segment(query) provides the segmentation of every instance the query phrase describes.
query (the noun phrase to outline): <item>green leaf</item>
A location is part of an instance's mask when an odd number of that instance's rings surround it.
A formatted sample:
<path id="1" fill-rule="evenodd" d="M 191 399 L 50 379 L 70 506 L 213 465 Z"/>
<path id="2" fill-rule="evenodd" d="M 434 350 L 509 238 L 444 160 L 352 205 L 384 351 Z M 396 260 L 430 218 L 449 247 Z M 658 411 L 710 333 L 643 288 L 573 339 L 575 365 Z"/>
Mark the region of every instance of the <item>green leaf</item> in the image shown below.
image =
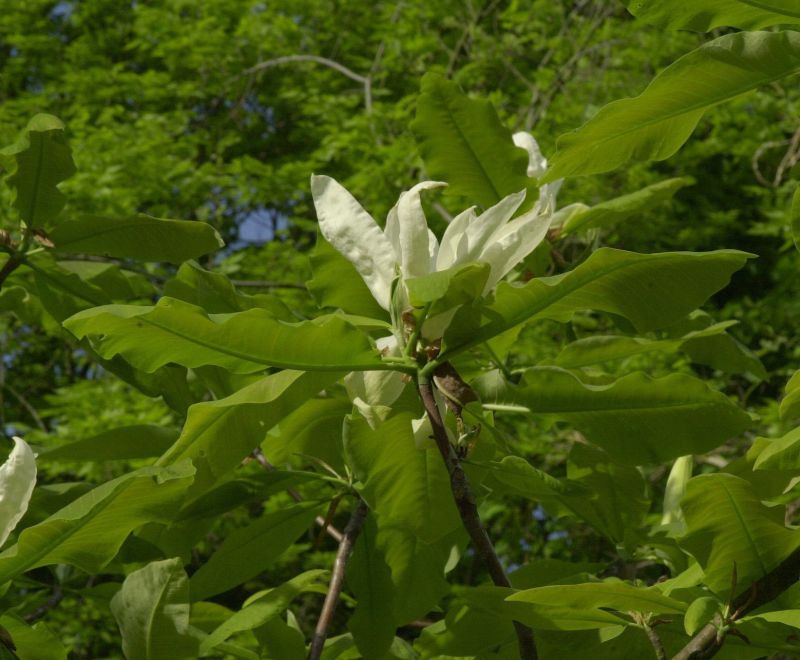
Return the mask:
<path id="1" fill-rule="evenodd" d="M 257 594 L 248 599 L 243 608 L 234 614 L 210 633 L 203 641 L 200 646 L 200 654 L 206 654 L 236 633 L 257 628 L 265 624 L 285 610 L 294 599 L 301 594 L 311 591 L 324 592 L 325 585 L 322 581 L 327 576 L 328 572 L 323 570 L 311 570 L 300 574 L 277 587 Z"/>
<path id="2" fill-rule="evenodd" d="M 339 375 L 284 371 L 265 377 L 224 399 L 196 404 L 190 407 L 186 422 L 176 443 L 158 463 L 168 465 L 190 458 L 198 471 L 190 492 L 190 497 L 196 497 L 210 488 L 235 467 L 262 441 L 267 431 L 304 402 L 335 381 Z"/>
<path id="3" fill-rule="evenodd" d="M 693 185 L 696 181 L 691 177 L 677 177 L 655 183 L 635 192 L 600 203 L 594 206 L 579 210 L 571 214 L 562 227 L 562 233 L 567 234 L 582 230 L 597 228 L 607 228 L 632 216 L 647 212 L 654 206 L 672 198 L 678 190 L 686 186 Z"/>
<path id="4" fill-rule="evenodd" d="M 350 313 L 378 319 L 387 319 L 387 314 L 376 301 L 354 266 L 325 240 L 319 233 L 315 245 L 310 255 L 313 278 L 306 283 L 309 291 L 320 307 L 338 308 Z"/>
<path id="5" fill-rule="evenodd" d="M 373 512 L 417 534 L 424 541 L 433 543 L 458 527 L 461 522 L 451 493 L 449 477 L 440 455 L 435 448 L 417 449 L 412 429 L 412 414 L 402 413 L 390 418 L 374 430 L 360 417 L 350 417 L 345 428 L 345 455 L 356 478 L 362 483 L 361 493 Z"/>
<path id="6" fill-rule="evenodd" d="M 17 543 L 0 554 L 0 584 L 32 568 L 55 564 L 71 564 L 91 574 L 99 572 L 116 554 L 130 532 L 146 523 L 170 521 L 194 475 L 194 467 L 186 461 L 166 468 L 148 467 L 132 472 L 102 484 L 69 504 L 39 524 L 26 528 L 20 535 Z"/>
<path id="7" fill-rule="evenodd" d="M 561 630 L 578 630 L 604 627 L 609 625 L 627 623 L 627 612 L 662 614 L 682 614 L 686 608 L 685 604 L 663 595 L 655 588 L 638 587 L 616 580 L 602 582 L 546 586 L 522 591 L 509 596 L 506 601 L 514 604 L 513 611 L 514 617 L 523 622 L 538 628 Z M 621 619 L 605 609 L 616 610 L 625 618 Z"/>
<path id="8" fill-rule="evenodd" d="M 210 313 L 230 313 L 256 308 L 263 308 L 279 320 L 292 321 L 297 319 L 282 300 L 275 296 L 268 294 L 247 295 L 236 290 L 233 284 L 225 275 L 204 269 L 195 261 L 183 263 L 174 277 L 168 280 L 164 286 L 164 295 L 182 300 L 201 307 Z"/>
<path id="9" fill-rule="evenodd" d="M 30 121 L 15 144 L 0 150 L 0 164 L 11 173 L 7 179 L 8 184 L 16 189 L 14 204 L 21 218 L 29 228 L 48 228 L 54 224 L 65 203 L 65 198 L 57 186 L 75 173 L 75 166 L 64 135 L 64 125 L 57 117 L 45 114 L 37 114 Z"/>
<path id="10" fill-rule="evenodd" d="M 416 117 L 411 126 L 429 178 L 449 182 L 452 192 L 475 201 L 486 209 L 509 195 L 535 186 L 533 180 L 527 177 L 528 156 L 525 150 L 514 146 L 511 133 L 500 121 L 494 108 L 489 101 L 469 98 L 452 82 L 437 74 L 428 73 L 422 79 Z"/>
<path id="11" fill-rule="evenodd" d="M 800 2 L 796 0 L 701 0 L 694 2 L 686 2 L 682 0 L 627 0 L 626 4 L 630 12 L 638 18 L 671 29 L 686 29 L 706 32 L 718 27 L 735 27 L 745 30 L 754 30 L 779 24 L 800 24 Z"/>
<path id="12" fill-rule="evenodd" d="M 574 495 L 581 497 L 589 496 L 589 491 L 578 483 L 565 480 L 558 479 L 534 467 L 524 458 L 512 455 L 504 457 L 502 461 L 485 464 L 490 469 L 484 484 L 496 491 L 496 487 L 492 482 L 497 482 L 500 487 L 510 489 L 516 494 L 541 502 L 545 505 L 549 502 L 558 501 L 562 495 L 566 497 Z"/>
<path id="13" fill-rule="evenodd" d="M 78 253 L 150 261 L 163 261 L 176 264 L 215 251 L 225 245 L 213 226 L 203 222 L 162 219 L 142 214 L 137 214 L 123 218 L 110 218 L 87 215 L 61 223 L 50 235 L 56 250 L 74 254 Z"/>
<path id="14" fill-rule="evenodd" d="M 512 648 L 512 655 L 501 655 L 502 659 L 519 657 L 509 604 L 503 601 L 514 592 L 508 588 L 482 586 L 472 588 L 460 587 L 454 588 L 455 596 L 449 604 L 445 619 L 425 628 L 417 643 L 422 658 L 426 660 L 455 657 L 463 657 L 494 658 L 493 652 L 507 646 Z"/>
<path id="15" fill-rule="evenodd" d="M 197 657 L 198 642 L 188 633 L 190 615 L 189 582 L 179 557 L 151 563 L 127 576 L 120 590 L 111 601 L 111 610 L 118 623 L 122 636 L 122 648 L 126 658 L 140 660 L 160 660 L 164 658 L 187 659 Z"/>
<path id="16" fill-rule="evenodd" d="M 687 609 L 684 616 L 684 627 L 686 634 L 692 636 L 698 632 L 701 628 L 711 621 L 713 617 L 720 609 L 720 604 L 717 599 L 709 596 L 704 596 L 694 600 Z"/>
<path id="17" fill-rule="evenodd" d="M 119 354 L 136 367 L 149 373 L 171 362 L 190 367 L 214 365 L 239 373 L 254 372 L 269 367 L 326 371 L 387 369 L 365 334 L 335 315 L 298 323 L 288 323 L 277 320 L 264 310 L 256 309 L 230 314 L 208 314 L 200 307 L 175 299 L 164 297 L 154 307 L 129 305 L 107 305 L 83 311 L 65 321 L 64 326 L 79 338 L 91 337 L 93 347 L 105 359 Z"/>
<path id="18" fill-rule="evenodd" d="M 685 352 L 693 362 L 709 365 L 726 373 L 749 373 L 759 379 L 766 379 L 766 371 L 758 358 L 749 350 L 724 331 L 737 322 L 729 321 L 715 324 L 701 330 L 690 332 L 678 338 L 656 340 L 636 337 L 596 335 L 580 339 L 567 345 L 554 360 L 555 365 L 570 369 L 580 368 L 633 357 L 642 354 L 651 352 L 670 353 L 681 351 Z"/>
<path id="19" fill-rule="evenodd" d="M 719 473 L 698 476 L 689 480 L 682 506 L 688 532 L 678 543 L 694 556 L 705 572 L 705 584 L 723 599 L 729 595 L 735 566 L 737 578 L 737 593 L 745 590 L 755 581 L 763 577 L 800 545 L 800 533 L 786 528 L 784 521 L 784 507 L 766 507 L 754 493 L 751 485 L 743 479 L 729 474 Z"/>
<path id="20" fill-rule="evenodd" d="M 753 466 L 753 470 L 797 470 L 800 466 L 800 426 L 789 432 L 782 437 L 774 440 L 762 439 L 769 443 L 758 455 Z"/>
<path id="21" fill-rule="evenodd" d="M 354 612 L 348 622 L 348 627 L 361 654 L 366 658 L 383 658 L 391 645 L 397 625 L 394 620 L 392 611 L 394 591 L 391 572 L 383 554 L 376 546 L 377 527 L 373 516 L 369 514 L 356 541 L 353 553 L 347 567 L 347 581 L 358 601 Z"/>
<path id="22" fill-rule="evenodd" d="M 534 279 L 521 286 L 504 283 L 498 286 L 494 302 L 484 305 L 464 306 L 457 312 L 444 337 L 444 348 L 441 360 L 448 359 L 451 355 L 476 345 L 530 319 L 545 318 L 566 322 L 578 311 L 591 309 L 619 315 L 631 321 L 638 331 L 644 332 L 667 326 L 680 320 L 724 286 L 735 271 L 742 267 L 750 255 L 741 252 L 725 250 L 706 253 L 678 252 L 645 255 L 602 247 L 573 270 L 561 275 Z"/>
<path id="23" fill-rule="evenodd" d="M 584 444 L 575 444 L 570 451 L 567 463 L 567 479 L 590 492 L 589 497 L 578 492 L 562 496 L 562 501 L 577 517 L 590 525 L 599 533 L 626 547 L 632 551 L 638 544 L 637 530 L 642 526 L 645 516 L 650 508 L 650 501 L 646 495 L 647 487 L 640 471 L 631 465 L 624 465 L 610 460 L 607 453 L 595 447 Z"/>
<path id="24" fill-rule="evenodd" d="M 787 420 L 800 417 L 800 369 L 792 375 L 785 388 L 785 395 L 780 404 L 779 410 L 781 419 Z"/>
<path id="25" fill-rule="evenodd" d="M 85 439 L 54 447 L 46 448 L 38 453 L 38 460 L 43 461 L 59 460 L 72 461 L 105 461 L 139 459 L 159 456 L 175 442 L 177 434 L 174 430 L 151 424 L 142 424 L 121 427 L 98 434 Z"/>
<path id="26" fill-rule="evenodd" d="M 16 648 L 16 655 L 1 655 L 6 646 L 0 640 L 0 658 L 27 660 L 67 660 L 68 656 L 66 650 L 58 637 L 41 621 L 31 625 L 15 614 L 7 612 L 0 619 L 0 630 L 5 629 L 11 637 Z"/>
<path id="27" fill-rule="evenodd" d="M 750 424 L 750 417 L 721 393 L 711 390 L 702 380 L 686 375 L 676 373 L 656 380 L 640 372 L 632 373 L 606 385 L 584 384 L 571 372 L 555 367 L 537 367 L 525 371 L 518 387 L 509 385 L 496 392 L 487 392 L 483 403 L 489 403 L 494 395 L 501 406 L 505 403 L 523 406 L 532 413 L 543 414 L 569 422 L 586 434 L 588 439 L 604 448 L 617 461 L 636 465 L 662 462 L 687 454 L 704 453 L 745 430 Z"/>
<path id="28" fill-rule="evenodd" d="M 674 154 L 688 138 L 706 110 L 758 87 L 800 72 L 800 32 L 741 32 L 723 36 L 703 45 L 677 60 L 658 75 L 640 96 L 613 102 L 602 109 L 584 126 L 559 138 L 558 147 L 544 180 L 549 181 L 568 176 L 592 174 L 613 170 L 629 160 L 663 160 Z"/>
<path id="29" fill-rule="evenodd" d="M 324 511 L 318 502 L 301 502 L 264 515 L 245 527 L 239 528 L 228 535 L 219 548 L 210 558 L 192 577 L 190 582 L 192 601 L 203 600 L 232 588 L 257 575 L 267 568 L 307 530 L 317 515 Z"/>
<path id="30" fill-rule="evenodd" d="M 433 304 L 428 316 L 444 311 L 461 304 L 473 301 L 481 296 L 490 271 L 489 263 L 469 263 L 442 271 L 437 271 L 425 276 L 405 280 L 410 302 L 414 307 L 423 307 L 428 304 Z"/>

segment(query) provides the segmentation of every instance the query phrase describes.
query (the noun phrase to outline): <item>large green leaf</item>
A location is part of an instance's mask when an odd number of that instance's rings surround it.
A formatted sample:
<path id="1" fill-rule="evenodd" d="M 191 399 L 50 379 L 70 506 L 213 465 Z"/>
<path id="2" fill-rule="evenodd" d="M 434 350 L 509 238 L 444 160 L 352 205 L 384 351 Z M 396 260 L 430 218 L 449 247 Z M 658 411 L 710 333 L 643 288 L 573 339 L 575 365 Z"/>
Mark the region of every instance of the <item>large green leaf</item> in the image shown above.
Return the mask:
<path id="1" fill-rule="evenodd" d="M 43 461 L 59 460 L 72 461 L 90 461 L 123 460 L 154 457 L 159 456 L 175 442 L 177 434 L 174 430 L 151 424 L 144 424 L 120 427 L 71 443 L 48 448 L 38 453 L 38 460 Z"/>
<path id="2" fill-rule="evenodd" d="M 552 180 L 566 176 L 598 173 L 615 169 L 629 160 L 662 160 L 674 154 L 688 138 L 707 109 L 758 87 L 791 75 L 800 71 L 800 32 L 742 32 L 722 36 L 681 57 L 657 76 L 642 94 L 636 97 L 613 102 L 602 109 L 584 126 L 559 138 L 558 148 L 545 179 Z"/>
<path id="3" fill-rule="evenodd" d="M 149 373 L 170 362 L 189 367 L 216 365 L 238 373 L 254 372 L 269 367 L 326 371 L 382 369 L 387 367 L 371 344 L 367 336 L 338 316 L 330 316 L 306 322 L 288 323 L 276 319 L 265 310 L 256 309 L 230 314 L 208 314 L 200 307 L 165 296 L 154 306 L 108 305 L 86 310 L 65 321 L 64 326 L 79 338 L 91 337 L 95 350 L 106 359 L 119 354 L 136 367 Z"/>
<path id="4" fill-rule="evenodd" d="M 194 476 L 194 468 L 187 460 L 166 468 L 152 467 L 143 468 L 102 484 L 69 504 L 39 524 L 26 528 L 20 535 L 17 543 L 0 554 L 0 584 L 30 568 L 61 563 L 74 565 L 89 573 L 97 573 L 114 557 L 130 532 L 148 522 L 169 522 L 180 504 L 182 496 Z"/>
<path id="5" fill-rule="evenodd" d="M 687 29 L 701 31 L 709 31 L 718 27 L 735 27 L 745 30 L 753 30 L 779 24 L 800 24 L 800 0 L 700 0 L 689 2 L 682 0 L 627 0 L 626 4 L 630 12 L 642 20 L 672 29 Z"/>
<path id="6" fill-rule="evenodd" d="M 200 265 L 192 260 L 181 265 L 175 276 L 167 281 L 164 286 L 164 295 L 182 300 L 201 307 L 210 313 L 230 313 L 255 308 L 263 308 L 280 320 L 292 321 L 297 319 L 285 304 L 277 296 L 261 293 L 253 295 L 244 294 L 236 290 L 232 282 L 223 274 L 203 269 Z"/>
<path id="7" fill-rule="evenodd" d="M 31 626 L 20 617 L 8 611 L 0 619 L 0 630 L 5 629 L 11 637 L 16 648 L 16 655 L 4 655 L 6 648 L 4 643 L 0 640 L 0 659 L 5 660 L 68 660 L 67 651 L 58 637 L 41 620 Z"/>
<path id="8" fill-rule="evenodd" d="M 566 234 L 594 228 L 607 228 L 629 217 L 647 212 L 654 206 L 672 198 L 678 190 L 695 182 L 692 177 L 679 177 L 657 182 L 635 192 L 597 204 L 591 207 L 582 207 L 570 214 L 562 227 L 562 232 Z"/>
<path id="9" fill-rule="evenodd" d="M 286 609 L 294 598 L 309 591 L 324 591 L 324 585 L 322 581 L 328 573 L 323 570 L 312 570 L 299 574 L 276 588 L 260 592 L 249 598 L 242 609 L 234 614 L 215 629 L 201 643 L 200 650 L 202 654 L 207 653 L 236 633 L 257 628 L 263 625 Z"/>
<path id="10" fill-rule="evenodd" d="M 355 543 L 354 550 L 347 567 L 347 582 L 357 599 L 355 611 L 348 621 L 348 627 L 361 654 L 366 658 L 383 658 L 391 645 L 397 625 L 393 619 L 392 604 L 394 593 L 394 586 L 390 569 L 382 552 L 376 547 L 377 527 L 374 516 L 369 515 Z"/>
<path id="11" fill-rule="evenodd" d="M 269 429 L 311 397 L 337 379 L 338 374 L 326 374 L 283 371 L 263 378 L 224 399 L 196 404 L 190 407 L 187 419 L 180 436 L 173 447 L 160 459 L 159 464 L 167 465 L 190 458 L 198 471 L 189 496 L 198 496 L 210 488 L 238 464 L 260 444 Z"/>
<path id="12" fill-rule="evenodd" d="M 742 267 L 750 255 L 742 252 L 726 250 L 705 253 L 677 252 L 646 255 L 602 247 L 573 270 L 561 275 L 534 279 L 520 286 L 505 283 L 498 286 L 494 301 L 486 305 L 464 306 L 459 310 L 444 336 L 444 347 L 442 359 L 480 343 L 532 318 L 548 318 L 566 322 L 579 310 L 599 310 L 626 317 L 641 333 L 674 324 L 704 302 L 714 293 L 726 285 L 732 273 Z"/>
<path id="13" fill-rule="evenodd" d="M 53 115 L 37 114 L 32 118 L 15 144 L 0 150 L 0 163 L 10 174 L 6 180 L 16 191 L 14 205 L 23 221 L 31 228 L 48 228 L 54 224 L 65 203 L 65 197 L 56 186 L 76 172 L 70 150 L 65 140 L 63 123 Z"/>
<path id="14" fill-rule="evenodd" d="M 450 488 L 449 477 L 441 457 L 435 448 L 417 449 L 412 428 L 412 414 L 402 413 L 390 418 L 376 429 L 372 429 L 362 417 L 352 417 L 347 422 L 345 436 L 345 453 L 354 474 L 361 483 L 361 494 L 377 514 L 413 532 L 426 542 L 436 541 L 459 526 L 460 520 Z"/>
<path id="15" fill-rule="evenodd" d="M 657 380 L 638 372 L 627 375 L 609 384 L 597 385 L 583 383 L 571 372 L 555 367 L 537 367 L 525 371 L 519 386 L 505 384 L 490 390 L 488 379 L 477 383 L 483 390 L 483 403 L 520 405 L 532 413 L 546 415 L 569 422 L 585 433 L 588 439 L 604 448 L 615 460 L 629 464 L 642 464 L 662 462 L 687 454 L 704 453 L 745 430 L 750 424 L 750 417 L 724 395 L 710 389 L 702 380 L 683 374 L 672 374 Z"/>
<path id="16" fill-rule="evenodd" d="M 143 261 L 164 261 L 176 264 L 215 251 L 225 245 L 212 225 L 202 222 L 162 219 L 142 214 L 121 218 L 109 218 L 97 216 L 85 216 L 63 222 L 49 235 L 58 252 L 76 253 L 135 259 Z"/>
<path id="17" fill-rule="evenodd" d="M 610 625 L 631 622 L 628 613 L 633 612 L 660 614 L 682 614 L 686 608 L 685 604 L 661 594 L 657 589 L 637 587 L 617 580 L 611 580 L 604 582 L 545 586 L 522 591 L 509 596 L 506 601 L 513 604 L 513 615 L 520 620 L 537 628 L 563 630 L 578 630 L 604 627 Z M 606 610 L 614 610 L 620 613 L 622 619 Z"/>
<path id="18" fill-rule="evenodd" d="M 111 610 L 117 620 L 122 636 L 122 648 L 126 658 L 140 660 L 161 660 L 167 658 L 182 659 L 197 658 L 198 642 L 188 633 L 190 616 L 189 582 L 179 557 L 151 563 L 127 576 L 120 590 L 111 601 Z"/>
<path id="19" fill-rule="evenodd" d="M 779 412 L 781 418 L 786 420 L 798 417 L 800 417 L 800 370 L 797 370 L 790 378 L 785 388 L 785 395 L 780 404 Z"/>
<path id="20" fill-rule="evenodd" d="M 762 440 L 769 443 L 758 455 L 753 466 L 753 470 L 776 470 L 780 471 L 787 470 L 791 471 L 800 468 L 800 426 L 789 432 L 782 437 L 774 440 Z"/>
<path id="21" fill-rule="evenodd" d="M 690 479 L 681 505 L 689 532 L 678 542 L 695 557 L 705 572 L 704 582 L 721 597 L 729 596 L 734 569 L 737 577 L 737 593 L 744 591 L 755 581 L 763 577 L 795 549 L 800 545 L 800 533 L 787 528 L 784 523 L 784 507 L 766 507 L 753 491 L 751 483 L 730 474 L 719 473 L 698 476 Z"/>
<path id="22" fill-rule="evenodd" d="M 437 74 L 429 73 L 422 78 L 421 92 L 417 102 L 417 114 L 412 126 L 429 178 L 448 182 L 453 192 L 473 200 L 487 209 L 508 195 L 533 186 L 533 180 L 527 177 L 528 156 L 524 150 L 514 145 L 511 133 L 500 121 L 494 108 L 489 101 L 469 98 L 452 82 Z"/>
<path id="23" fill-rule="evenodd" d="M 637 337 L 596 335 L 580 339 L 567 345 L 554 360 L 555 365 L 571 369 L 601 364 L 607 362 L 625 359 L 650 352 L 672 353 L 680 350 L 688 354 L 693 362 L 709 365 L 726 373 L 749 373 L 760 379 L 766 378 L 767 374 L 761 362 L 754 354 L 724 331 L 737 322 L 730 321 L 711 325 L 703 330 L 693 331 L 675 339 L 649 339 Z"/>
<path id="24" fill-rule="evenodd" d="M 277 557 L 290 547 L 324 509 L 318 502 L 302 502 L 263 515 L 255 521 L 245 527 L 239 528 L 228 535 L 219 548 L 210 558 L 190 579 L 192 601 L 203 600 L 228 590 L 257 575 L 272 564 Z"/>

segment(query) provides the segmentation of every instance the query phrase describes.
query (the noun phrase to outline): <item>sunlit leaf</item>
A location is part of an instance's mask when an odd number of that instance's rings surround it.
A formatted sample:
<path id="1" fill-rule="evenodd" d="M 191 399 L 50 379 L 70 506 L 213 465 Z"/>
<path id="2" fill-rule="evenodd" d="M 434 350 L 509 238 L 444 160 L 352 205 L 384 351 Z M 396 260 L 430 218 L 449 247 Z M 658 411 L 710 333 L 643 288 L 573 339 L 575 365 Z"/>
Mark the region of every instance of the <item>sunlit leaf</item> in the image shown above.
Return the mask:
<path id="1" fill-rule="evenodd" d="M 194 467 L 187 461 L 165 468 L 150 467 L 140 469 L 102 484 L 72 502 L 39 524 L 26 528 L 20 535 L 17 543 L 0 554 L 0 582 L 4 582 L 22 572 L 36 567 L 62 563 L 76 566 L 89 573 L 99 572 L 115 555 L 130 532 L 148 522 L 168 522 L 174 514 L 186 489 L 194 476 Z"/>
<path id="2" fill-rule="evenodd" d="M 706 32 L 718 27 L 735 27 L 745 30 L 753 30 L 780 24 L 793 24 L 800 23 L 800 2 L 796 0 L 700 0 L 693 2 L 686 2 L 682 0 L 627 0 L 626 4 L 630 12 L 642 20 L 672 29 L 688 29 Z"/>
<path id="3" fill-rule="evenodd" d="M 727 597 L 730 593 L 734 570 L 736 575 L 737 593 L 745 590 L 755 581 L 764 576 L 800 545 L 800 533 L 785 526 L 783 507 L 768 507 L 763 504 L 747 481 L 729 474 L 720 473 L 697 476 L 689 481 L 682 506 L 688 532 L 680 541 L 681 545 L 695 557 L 705 572 L 705 582 L 719 597 Z"/>
<path id="4" fill-rule="evenodd" d="M 658 75 L 640 96 L 613 102 L 602 109 L 584 126 L 559 138 L 558 148 L 545 179 L 550 181 L 563 177 L 611 171 L 630 160 L 662 160 L 674 154 L 688 138 L 707 109 L 758 87 L 800 72 L 800 32 L 782 32 L 742 32 L 725 35 L 703 45 L 677 60 Z"/>
<path id="5" fill-rule="evenodd" d="M 484 306 L 464 306 L 459 310 L 444 337 L 443 357 L 469 348 L 533 318 L 547 318 L 567 322 L 578 310 L 599 310 L 622 316 L 643 332 L 667 326 L 683 318 L 726 284 L 733 273 L 744 265 L 749 256 L 743 252 L 725 250 L 706 253 L 664 253 L 645 255 L 602 247 L 573 270 L 561 275 L 534 279 L 523 285 L 502 284 L 498 287 L 494 301 Z"/>
<path id="6" fill-rule="evenodd" d="M 328 371 L 381 369 L 386 366 L 370 343 L 367 336 L 337 316 L 324 317 L 307 322 L 291 323 L 280 321 L 264 310 L 257 309 L 231 314 L 208 314 L 200 307 L 164 296 L 154 307 L 130 305 L 108 305 L 86 310 L 71 317 L 63 325 L 79 338 L 90 337 L 95 350 L 106 359 L 119 354 L 136 367 L 149 373 L 170 362 L 189 367 L 215 365 L 240 373 L 254 372 L 269 367 Z"/>

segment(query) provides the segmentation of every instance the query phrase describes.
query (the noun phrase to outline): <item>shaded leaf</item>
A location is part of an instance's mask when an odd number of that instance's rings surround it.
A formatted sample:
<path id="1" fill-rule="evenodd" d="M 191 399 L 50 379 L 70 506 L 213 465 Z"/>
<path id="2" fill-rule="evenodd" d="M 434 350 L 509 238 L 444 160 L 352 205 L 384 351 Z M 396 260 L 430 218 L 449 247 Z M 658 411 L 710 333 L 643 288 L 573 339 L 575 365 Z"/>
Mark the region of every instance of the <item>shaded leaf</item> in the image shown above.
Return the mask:
<path id="1" fill-rule="evenodd" d="M 319 374 L 290 371 L 284 371 L 265 377 L 224 399 L 196 404 L 190 407 L 187 419 L 177 441 L 158 462 L 163 465 L 169 465 L 190 458 L 198 471 L 190 492 L 190 497 L 195 497 L 206 491 L 243 460 L 263 439 L 267 431 L 301 404 L 337 379 L 338 374 Z"/>
<path id="2" fill-rule="evenodd" d="M 225 245 L 213 226 L 203 222 L 162 219 L 142 214 L 137 214 L 123 218 L 110 218 L 87 215 L 61 223 L 50 235 L 57 251 L 75 254 L 85 254 L 134 259 L 142 261 L 163 261 L 176 264 L 215 251 Z"/>
<path id="3" fill-rule="evenodd" d="M 489 101 L 469 98 L 452 82 L 437 74 L 429 73 L 422 78 L 420 96 L 418 97 L 416 117 L 411 126 L 430 179 L 445 181 L 450 184 L 452 192 L 474 200 L 484 208 L 488 208 L 508 195 L 534 186 L 533 180 L 527 177 L 528 156 L 525 150 L 514 146 L 511 133 L 500 121 L 494 108 Z"/>
<path id="4" fill-rule="evenodd" d="M 255 521 L 230 533 L 219 548 L 192 576 L 190 582 L 192 600 L 197 602 L 228 590 L 257 575 L 270 566 L 312 523 L 315 517 L 323 512 L 322 506 L 315 502 L 302 502 L 263 515 Z"/>
<path id="5" fill-rule="evenodd" d="M 614 459 L 627 464 L 659 463 L 687 454 L 704 453 L 745 430 L 750 424 L 749 416 L 721 393 L 711 390 L 703 381 L 687 375 L 675 373 L 657 380 L 637 371 L 606 385 L 583 384 L 573 373 L 554 367 L 536 367 L 525 371 L 519 386 L 506 385 L 493 392 L 484 390 L 482 400 L 486 403 L 496 399 L 499 404 L 508 403 L 524 406 L 528 411 L 568 421 L 582 431 L 590 441 L 603 447 Z"/>
<path id="6" fill-rule="evenodd" d="M 30 121 L 15 144 L 0 150 L 0 163 L 9 173 L 7 182 L 16 192 L 13 205 L 29 228 L 41 228 L 53 226 L 65 203 L 65 198 L 57 186 L 75 173 L 76 169 L 64 135 L 64 124 L 53 115 L 37 114 Z"/>
<path id="7" fill-rule="evenodd" d="M 159 456 L 173 444 L 178 436 L 174 430 L 151 424 L 144 424 L 121 427 L 103 432 L 85 439 L 58 446 L 46 448 L 38 454 L 39 460 L 45 461 L 52 460 L 83 461 L 126 460 Z"/>
<path id="8" fill-rule="evenodd" d="M 686 610 L 685 604 L 661 594 L 657 589 L 637 587 L 616 579 L 603 582 L 547 586 L 521 591 L 509 596 L 506 601 L 513 604 L 513 615 L 523 622 L 538 628 L 562 630 L 577 630 L 603 627 L 614 624 L 631 623 L 628 612 L 635 612 L 659 614 L 680 614 Z M 623 618 L 606 611 L 608 609 L 618 611 Z"/>
<path id="9" fill-rule="evenodd" d="M 686 186 L 693 185 L 696 181 L 691 177 L 678 177 L 655 183 L 635 192 L 606 201 L 584 209 L 580 209 L 570 215 L 562 227 L 562 233 L 567 234 L 594 228 L 607 228 L 634 215 L 647 212 L 654 206 L 672 198 L 677 191 Z"/>
<path id="10" fill-rule="evenodd" d="M 190 615 L 189 582 L 179 557 L 151 563 L 127 576 L 120 590 L 112 599 L 110 607 L 119 625 L 122 636 L 122 647 L 126 658 L 140 660 L 159 660 L 163 658 L 186 659 L 197 657 L 198 642 L 188 633 Z"/>
<path id="11" fill-rule="evenodd" d="M 311 570 L 300 574 L 277 587 L 264 592 L 260 592 L 249 598 L 242 609 L 234 614 L 211 632 L 203 641 L 200 646 L 200 652 L 204 654 L 209 652 L 235 633 L 258 628 L 277 616 L 288 607 L 292 600 L 299 595 L 306 592 L 324 590 L 325 585 L 323 581 L 327 575 L 327 571 L 321 570 Z"/>

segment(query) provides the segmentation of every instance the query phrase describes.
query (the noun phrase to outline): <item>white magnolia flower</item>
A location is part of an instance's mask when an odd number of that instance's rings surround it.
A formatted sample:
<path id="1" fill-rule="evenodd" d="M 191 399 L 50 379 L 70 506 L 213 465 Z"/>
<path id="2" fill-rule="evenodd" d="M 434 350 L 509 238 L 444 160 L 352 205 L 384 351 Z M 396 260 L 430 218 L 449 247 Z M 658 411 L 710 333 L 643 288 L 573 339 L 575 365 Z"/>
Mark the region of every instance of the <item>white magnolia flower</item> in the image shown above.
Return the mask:
<path id="1" fill-rule="evenodd" d="M 440 243 L 428 227 L 420 199 L 421 191 L 446 186 L 443 182 L 425 181 L 402 193 L 397 203 L 389 213 L 383 230 L 351 194 L 331 177 L 314 175 L 311 179 L 311 188 L 321 231 L 326 240 L 353 264 L 380 305 L 388 311 L 391 307 L 392 283 L 398 276 L 403 280 L 426 275 L 473 262 L 489 263 L 490 271 L 483 293 L 487 294 L 509 271 L 535 249 L 544 238 L 549 227 L 560 182 L 543 185 L 538 202 L 528 211 L 511 220 L 525 199 L 525 191 L 511 194 L 478 216 L 473 206 L 455 217 L 445 231 Z M 514 135 L 514 142 L 529 151 L 528 176 L 540 176 L 546 170 L 546 163 L 534 139 L 527 132 Z"/>
<path id="2" fill-rule="evenodd" d="M 0 547 L 4 543 L 26 511 L 35 485 L 36 477 L 36 469 L 35 456 L 29 445 L 22 438 L 14 437 L 15 445 L 7 459 L 0 467 Z"/>

